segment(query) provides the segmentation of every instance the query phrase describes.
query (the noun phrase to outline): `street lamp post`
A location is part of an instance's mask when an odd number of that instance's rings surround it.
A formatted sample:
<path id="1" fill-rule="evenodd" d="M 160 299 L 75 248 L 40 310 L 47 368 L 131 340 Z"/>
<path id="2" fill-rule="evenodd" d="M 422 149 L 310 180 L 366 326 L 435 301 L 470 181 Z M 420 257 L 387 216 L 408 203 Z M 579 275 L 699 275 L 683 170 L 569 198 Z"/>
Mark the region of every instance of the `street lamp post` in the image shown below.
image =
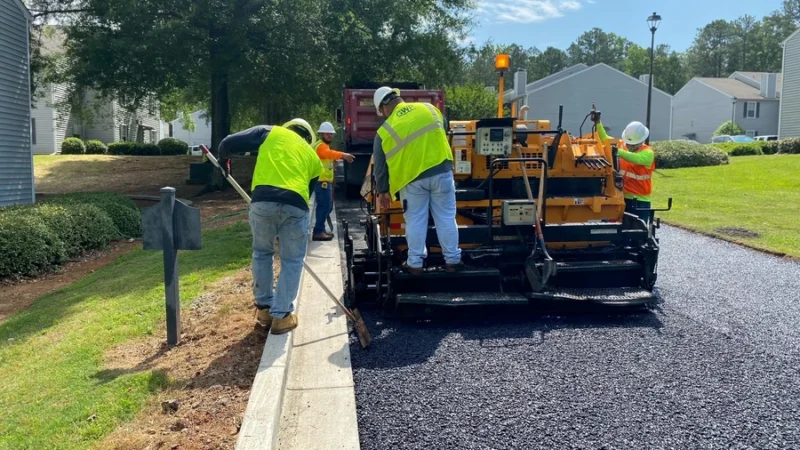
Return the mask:
<path id="1" fill-rule="evenodd" d="M 647 20 L 651 33 L 650 62 L 650 68 L 648 82 L 649 83 L 648 88 L 647 112 L 646 119 L 646 125 L 650 130 L 651 106 L 653 79 L 654 55 L 654 36 L 661 20 L 661 16 L 654 12 Z M 648 145 L 650 139 L 648 135 L 647 143 Z"/>

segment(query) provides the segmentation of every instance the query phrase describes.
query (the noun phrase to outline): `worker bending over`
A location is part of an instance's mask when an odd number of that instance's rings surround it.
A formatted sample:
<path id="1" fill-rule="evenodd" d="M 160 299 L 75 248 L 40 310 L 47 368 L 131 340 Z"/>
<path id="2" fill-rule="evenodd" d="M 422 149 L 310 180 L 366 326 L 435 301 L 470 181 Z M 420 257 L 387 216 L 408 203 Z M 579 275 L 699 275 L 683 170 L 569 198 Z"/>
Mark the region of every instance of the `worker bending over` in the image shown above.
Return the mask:
<path id="1" fill-rule="evenodd" d="M 349 163 L 353 162 L 355 158 L 351 154 L 335 151 L 330 149 L 330 145 L 335 136 L 335 130 L 333 126 L 330 122 L 323 122 L 318 131 L 320 139 L 314 146 L 315 150 L 321 161 L 323 166 L 323 171 L 314 190 L 316 211 L 315 216 L 315 224 L 312 239 L 315 241 L 330 241 L 333 237 L 333 233 L 327 233 L 325 229 L 326 220 L 332 210 L 333 206 L 334 166 L 334 161 L 343 159 Z"/>
<path id="2" fill-rule="evenodd" d="M 275 334 L 283 334 L 297 327 L 298 323 L 293 303 L 298 291 L 309 235 L 309 197 L 323 169 L 321 162 L 310 145 L 314 137 L 313 129 L 304 119 L 294 119 L 281 126 L 256 126 L 227 137 L 220 144 L 220 158 L 227 158 L 230 153 L 258 152 L 251 188 L 252 194 L 249 216 L 249 220 L 253 236 L 253 261 L 252 265 L 255 303 L 258 310 L 257 322 Z M 273 270 L 274 244 L 279 237 L 280 272 L 276 289 L 273 293 Z"/>
<path id="3" fill-rule="evenodd" d="M 622 133 L 618 151 L 620 173 L 623 177 L 624 183 L 623 188 L 626 206 L 626 211 L 636 215 L 649 224 L 652 219 L 653 211 L 639 211 L 638 208 L 651 209 L 652 179 L 652 174 L 655 169 L 654 150 L 645 142 L 649 136 L 649 130 L 642 122 L 634 121 L 625 128 Z M 597 131 L 602 142 L 604 142 L 609 138 L 598 115 L 593 115 L 592 119 L 596 124 Z"/>
<path id="4" fill-rule="evenodd" d="M 442 113 L 433 105 L 426 103 L 405 103 L 399 95 L 399 91 L 386 87 L 380 87 L 375 93 L 374 102 L 378 115 L 386 117 L 384 124 L 379 128 L 374 142 L 373 155 L 374 164 L 373 171 L 377 185 L 378 199 L 382 208 L 387 210 L 397 193 L 406 204 L 404 215 L 408 255 L 407 261 L 403 265 L 404 269 L 413 274 L 422 274 L 424 259 L 427 255 L 426 241 L 427 237 L 429 210 L 432 214 L 440 246 L 446 262 L 445 270 L 453 272 L 463 268 L 458 241 L 458 231 L 456 220 L 455 184 L 453 174 L 453 157 L 445 132 Z"/>

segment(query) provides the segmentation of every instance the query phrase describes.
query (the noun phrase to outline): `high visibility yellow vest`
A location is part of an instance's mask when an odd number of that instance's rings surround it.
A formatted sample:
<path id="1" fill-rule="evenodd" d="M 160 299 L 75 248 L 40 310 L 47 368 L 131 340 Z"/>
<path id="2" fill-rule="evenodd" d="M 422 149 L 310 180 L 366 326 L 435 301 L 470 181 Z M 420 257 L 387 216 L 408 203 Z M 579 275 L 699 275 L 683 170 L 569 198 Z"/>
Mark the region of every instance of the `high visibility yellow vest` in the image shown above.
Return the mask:
<path id="1" fill-rule="evenodd" d="M 334 161 L 329 159 L 320 159 L 323 166 L 323 172 L 319 177 L 319 181 L 324 182 L 334 182 Z M 315 152 L 319 146 L 323 144 L 323 141 L 318 141 L 314 146 Z"/>
<path id="2" fill-rule="evenodd" d="M 442 114 L 436 107 L 427 103 L 400 103 L 394 110 L 392 114 L 378 130 L 389 171 L 390 192 L 393 196 L 425 171 L 436 166 L 446 160 L 453 160 L 453 155 L 448 142 L 444 128 Z"/>
<path id="3" fill-rule="evenodd" d="M 300 194 L 308 204 L 310 195 L 309 190 L 309 184 L 312 179 L 318 177 L 323 171 L 322 163 L 310 145 L 298 135 L 292 131 L 282 127 L 274 126 L 266 139 L 259 148 L 256 166 L 254 171 L 251 190 L 255 190 L 257 186 L 271 186 L 285 189 Z"/>

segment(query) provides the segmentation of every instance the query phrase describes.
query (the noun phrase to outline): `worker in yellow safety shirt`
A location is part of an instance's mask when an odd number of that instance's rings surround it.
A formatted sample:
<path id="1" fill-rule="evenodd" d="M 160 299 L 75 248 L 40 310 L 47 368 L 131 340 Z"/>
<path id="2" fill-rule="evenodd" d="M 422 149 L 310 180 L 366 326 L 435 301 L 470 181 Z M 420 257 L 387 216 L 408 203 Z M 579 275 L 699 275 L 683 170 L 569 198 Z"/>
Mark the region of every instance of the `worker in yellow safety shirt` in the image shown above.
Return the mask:
<path id="1" fill-rule="evenodd" d="M 326 233 L 325 223 L 333 208 L 333 189 L 335 180 L 334 167 L 334 160 L 344 160 L 350 164 L 356 158 L 350 154 L 332 150 L 330 146 L 335 136 L 335 130 L 331 122 L 323 122 L 318 131 L 320 139 L 314 145 L 315 150 L 323 165 L 323 171 L 314 190 L 315 202 L 315 224 L 312 239 L 316 241 L 329 241 L 333 239 L 333 233 Z"/>
<path id="2" fill-rule="evenodd" d="M 397 193 L 406 204 L 404 215 L 408 256 L 402 267 L 412 274 L 420 274 L 423 270 L 423 261 L 427 256 L 427 238 L 429 210 L 433 218 L 438 239 L 445 261 L 445 270 L 455 272 L 463 268 L 458 241 L 459 236 L 456 220 L 455 184 L 453 174 L 453 156 L 446 134 L 442 113 L 435 106 L 428 103 L 405 103 L 398 90 L 382 86 L 374 94 L 374 104 L 378 115 L 387 118 L 378 130 L 373 147 L 373 174 L 376 180 L 379 203 L 383 209 L 388 208 Z"/>
<path id="3" fill-rule="evenodd" d="M 655 169 L 655 159 L 654 150 L 645 142 L 649 136 L 649 129 L 641 122 L 633 121 L 623 130 L 618 150 L 620 174 L 623 178 L 623 188 L 627 212 L 634 214 L 649 224 L 653 217 L 653 211 L 641 211 L 638 209 L 651 209 L 652 175 Z M 601 141 L 605 142 L 609 138 L 601 121 L 599 113 L 591 116 L 596 125 L 597 131 Z"/>
<path id="4" fill-rule="evenodd" d="M 251 188 L 251 199 L 249 219 L 253 237 L 253 258 L 252 265 L 255 303 L 258 310 L 257 322 L 275 334 L 283 334 L 297 327 L 298 323 L 293 303 L 298 292 L 309 236 L 309 197 L 324 169 L 311 144 L 314 139 L 314 130 L 304 119 L 294 119 L 281 126 L 256 126 L 227 137 L 220 143 L 220 157 L 226 160 L 231 153 L 258 152 Z M 273 292 L 273 270 L 274 244 L 279 238 L 280 271 L 276 288 Z"/>

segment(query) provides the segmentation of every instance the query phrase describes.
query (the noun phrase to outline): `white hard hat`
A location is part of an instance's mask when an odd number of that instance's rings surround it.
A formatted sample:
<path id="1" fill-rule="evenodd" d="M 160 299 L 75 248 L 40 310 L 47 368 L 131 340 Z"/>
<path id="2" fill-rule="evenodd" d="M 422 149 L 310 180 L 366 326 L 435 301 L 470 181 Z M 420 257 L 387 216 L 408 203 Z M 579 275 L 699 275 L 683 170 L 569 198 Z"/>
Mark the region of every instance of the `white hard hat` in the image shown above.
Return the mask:
<path id="1" fill-rule="evenodd" d="M 634 121 L 627 126 L 622 133 L 621 138 L 628 145 L 637 145 L 646 141 L 649 136 L 649 129 L 645 125 L 638 121 Z"/>
<path id="2" fill-rule="evenodd" d="M 390 94 L 394 92 L 399 96 L 401 92 L 397 89 L 393 89 L 386 86 L 384 86 L 377 89 L 374 95 L 374 104 L 378 116 L 382 116 L 380 110 L 380 106 L 383 100 Z"/>
<path id="3" fill-rule="evenodd" d="M 294 128 L 296 132 L 301 130 L 308 134 L 304 137 L 303 134 L 298 132 L 309 144 L 314 140 L 314 134 L 313 129 L 309 123 L 305 120 L 301 118 L 295 118 L 283 124 L 283 128 Z"/>
<path id="4" fill-rule="evenodd" d="M 320 126 L 318 130 L 318 133 L 326 133 L 335 134 L 335 130 L 333 125 L 329 122 L 323 122 Z"/>

